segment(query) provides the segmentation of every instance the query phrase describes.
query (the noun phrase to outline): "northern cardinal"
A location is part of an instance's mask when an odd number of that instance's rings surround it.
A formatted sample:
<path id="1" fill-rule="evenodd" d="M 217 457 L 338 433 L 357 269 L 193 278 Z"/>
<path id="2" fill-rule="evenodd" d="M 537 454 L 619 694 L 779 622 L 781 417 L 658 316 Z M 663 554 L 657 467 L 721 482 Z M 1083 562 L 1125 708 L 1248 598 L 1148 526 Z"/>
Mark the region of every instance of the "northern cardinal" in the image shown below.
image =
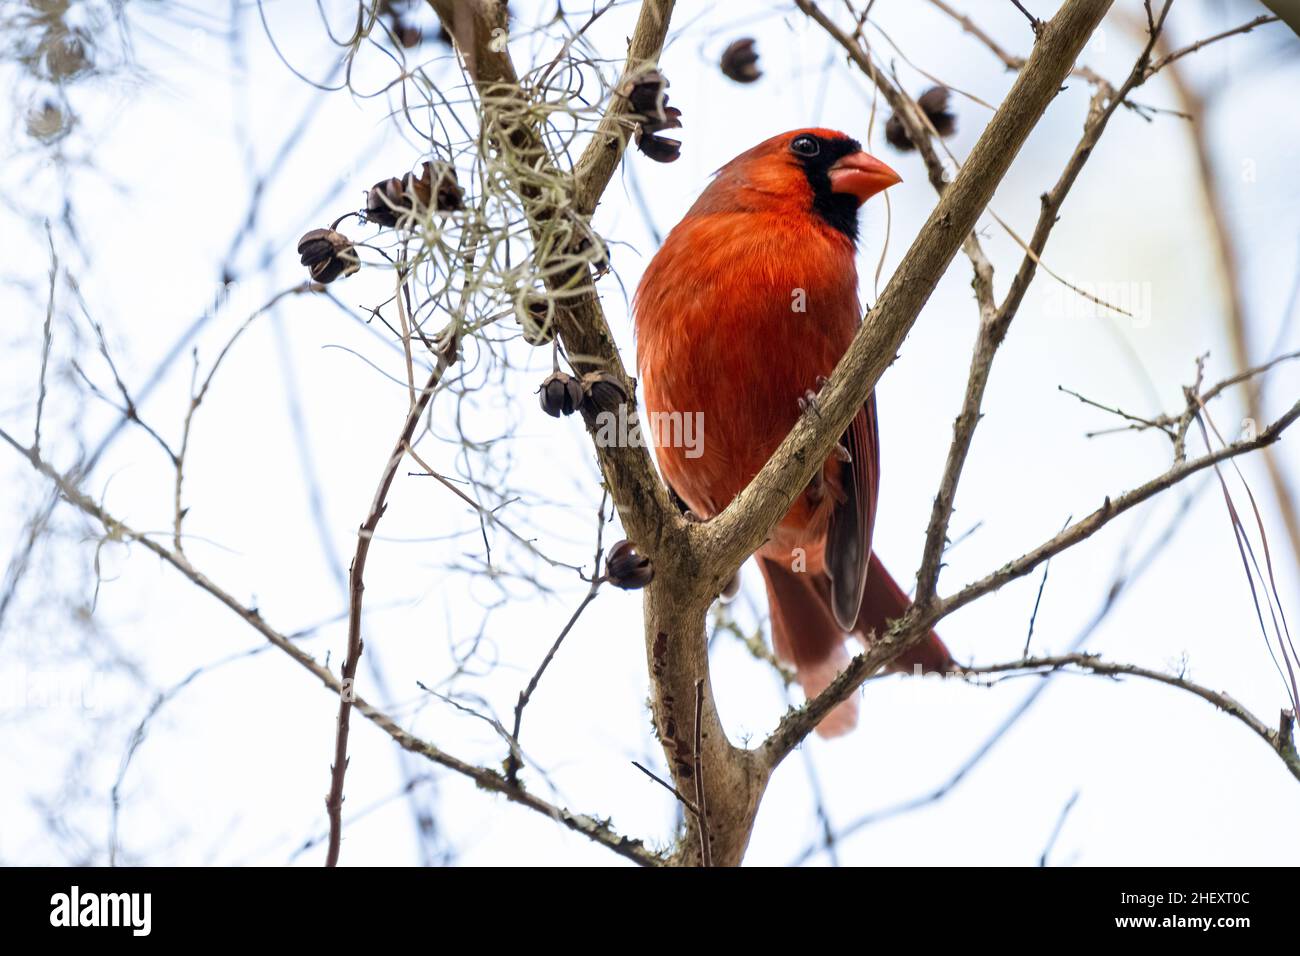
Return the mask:
<path id="1" fill-rule="evenodd" d="M 721 512 L 762 468 L 846 350 L 861 322 L 855 261 L 859 206 L 901 178 L 844 133 L 813 127 L 768 139 L 726 164 L 665 241 L 645 271 L 634 300 L 639 372 L 661 471 L 676 497 L 695 517 L 706 520 Z M 794 667 L 807 698 L 820 693 L 849 662 L 844 639 L 851 632 L 864 642 L 906 611 L 909 601 L 870 549 L 879 485 L 879 450 L 874 394 L 859 412 L 836 449 L 756 554 L 767 587 L 774 651 Z M 944 671 L 953 665 L 945 645 L 933 633 L 892 665 L 896 671 Z M 845 733 L 857 724 L 857 699 L 851 697 L 824 718 L 817 730 L 825 737 Z M 664 439 L 675 416 L 697 416 L 704 430 L 696 447 Z"/>

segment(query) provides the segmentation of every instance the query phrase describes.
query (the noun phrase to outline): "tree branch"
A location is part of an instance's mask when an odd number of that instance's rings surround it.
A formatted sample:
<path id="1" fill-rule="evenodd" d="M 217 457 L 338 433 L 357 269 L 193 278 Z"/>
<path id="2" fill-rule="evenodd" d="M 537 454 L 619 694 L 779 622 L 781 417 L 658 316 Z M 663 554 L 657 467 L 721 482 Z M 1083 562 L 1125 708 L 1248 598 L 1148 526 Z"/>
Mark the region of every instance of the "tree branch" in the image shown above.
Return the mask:
<path id="1" fill-rule="evenodd" d="M 189 581 L 218 600 L 337 695 L 343 696 L 343 684 L 333 673 L 263 618 L 257 609 L 246 606 L 192 565 L 186 556 L 156 542 L 150 536 L 119 521 L 37 454 L 0 428 L 0 438 L 30 462 L 33 468 L 52 482 L 63 499 L 100 523 L 110 539 L 137 542 L 166 562 Z M 500 773 L 462 760 L 404 730 L 393 718 L 355 694 L 351 703 L 361 714 L 407 750 L 473 780 L 479 786 L 541 814 L 643 866 L 661 866 L 663 858 L 646 848 L 641 841 L 619 835 L 608 822 L 556 806 L 518 787 L 512 787 Z"/>
<path id="2" fill-rule="evenodd" d="M 936 593 L 943 552 L 961 474 L 971 446 L 993 361 L 1036 273 L 1040 257 L 1059 218 L 1060 208 L 1100 139 L 1114 111 L 1132 89 L 1144 81 L 1149 58 L 1172 2 L 1166 2 L 1145 47 L 1118 92 L 1105 85 L 1095 92 L 1083 133 L 1055 186 L 1042 196 L 1040 215 L 1026 253 L 1003 302 L 995 313 L 984 316 L 973 354 L 963 406 L 954 423 L 954 435 L 927 528 L 927 536 L 917 580 L 916 602 L 924 605 L 931 601 Z"/>
<path id="3" fill-rule="evenodd" d="M 788 712 L 760 749 L 767 764 L 772 769 L 791 752 L 833 708 L 844 700 L 866 680 L 930 630 L 940 620 L 977 599 L 1030 572 L 1039 565 L 1096 533 L 1113 519 L 1186 478 L 1220 462 L 1277 442 L 1282 432 L 1300 418 L 1300 400 L 1290 410 L 1252 439 L 1239 441 L 1193 460 L 1180 462 L 1161 475 L 1116 498 L 1107 498 L 1101 508 L 1070 526 L 1046 542 L 950 596 L 933 602 L 929 607 L 914 606 L 864 653 L 857 656 L 827 689 L 802 707 Z"/>
<path id="4" fill-rule="evenodd" d="M 1279 21 L 1280 17 L 1273 15 L 1261 15 L 1245 23 L 1203 39 L 1163 56 L 1151 65 L 1144 78 L 1151 76 L 1170 64 L 1213 43 L 1233 36 L 1250 32 L 1257 27 L 1266 24 Z"/>
<path id="5" fill-rule="evenodd" d="M 561 173 L 533 127 L 520 119 L 528 102 L 505 44 L 493 42 L 493 31 L 503 29 L 491 0 L 428 0 L 454 39 L 480 96 L 483 124 L 500 146 L 526 158 L 530 176 L 514 184 L 525 205 L 535 236 L 553 223 L 569 219 L 573 235 L 587 236 L 591 229 L 587 220 L 612 176 L 622 152 L 626 105 L 617 94 L 609 107 L 615 116 L 604 121 L 573 174 Z M 629 537 L 652 558 L 661 546 L 680 552 L 687 528 L 656 475 L 647 448 L 630 442 L 595 447 L 616 507 Z M 542 269 L 556 298 L 558 335 L 578 373 L 599 369 L 614 375 L 623 383 L 631 415 L 635 414 L 634 383 L 623 364 L 586 265 L 576 269 Z M 625 77 L 656 60 L 666 37 L 673 1 L 647 0 L 642 6 L 630 45 Z M 542 178 L 550 182 L 559 177 L 567 180 L 568 189 L 543 192 L 538 185 Z M 602 150 L 599 160 L 592 150 Z"/>
<path id="6" fill-rule="evenodd" d="M 1253 364 L 1247 308 L 1240 275 L 1240 259 L 1225 200 L 1221 172 L 1217 165 L 1208 139 L 1205 101 L 1185 76 L 1181 65 L 1169 68 L 1166 74 L 1178 97 L 1182 110 L 1191 118 L 1188 126 L 1196 160 L 1202 194 L 1209 216 L 1213 238 L 1220 264 L 1229 336 L 1237 366 L 1244 374 Z M 1300 564 L 1300 511 L 1297 507 L 1296 495 L 1281 465 L 1273 454 L 1266 452 L 1264 458 L 1265 469 L 1296 561 Z M 1252 383 L 1247 385 L 1246 402 L 1247 415 L 1258 422 L 1265 419 L 1259 389 Z M 1163 67 L 1215 39 L 1233 35 L 1239 31 L 1229 31 L 1221 35 L 1164 56 L 1158 63 Z"/>
<path id="7" fill-rule="evenodd" d="M 1268 744 L 1282 760 L 1291 774 L 1300 780 L 1300 756 L 1296 750 L 1293 734 L 1294 715 L 1284 710 L 1277 729 L 1268 726 L 1227 693 L 1213 691 L 1182 676 L 1156 671 L 1131 664 L 1108 662 L 1095 655 L 1076 653 L 1063 655 L 1031 658 L 998 664 L 967 668 L 962 676 L 977 676 L 1011 673 L 1047 673 L 1064 670 L 1078 670 L 1108 677 L 1138 677 L 1181 689 L 1206 701 L 1243 723 Z"/>
<path id="8" fill-rule="evenodd" d="M 1045 26 L 1025 67 L 922 229 L 819 397 L 819 416 L 802 415 L 790 434 L 752 482 L 719 517 L 705 525 L 707 565 L 718 568 L 723 581 L 754 551 L 820 465 L 893 359 L 929 295 L 980 215 L 1029 133 L 1057 93 L 1075 58 L 1108 8 L 1110 0 L 1070 0 Z"/>
<path id="9" fill-rule="evenodd" d="M 331 785 L 326 801 L 330 830 L 325 866 L 336 867 L 341 849 L 343 792 L 348 760 L 347 751 L 351 709 L 355 695 L 355 675 L 364 644 L 361 633 L 365 567 L 371 542 L 379 522 L 387 508 L 387 496 L 400 465 L 410 447 L 411 438 L 446 369 L 457 358 L 459 345 L 455 328 L 448 330 L 438 352 L 435 365 L 425 386 L 410 405 L 399 437 L 386 463 L 367 516 L 359 529 L 356 548 L 349 572 L 349 607 L 347 652 L 343 664 L 334 761 L 331 770 Z"/>

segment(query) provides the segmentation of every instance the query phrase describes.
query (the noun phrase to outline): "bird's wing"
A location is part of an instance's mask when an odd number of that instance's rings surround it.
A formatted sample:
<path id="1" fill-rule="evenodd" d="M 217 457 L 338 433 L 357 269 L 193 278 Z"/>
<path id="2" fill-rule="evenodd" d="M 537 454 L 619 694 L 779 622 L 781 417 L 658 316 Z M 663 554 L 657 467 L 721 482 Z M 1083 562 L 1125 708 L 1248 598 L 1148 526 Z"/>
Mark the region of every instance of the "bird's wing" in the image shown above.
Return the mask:
<path id="1" fill-rule="evenodd" d="M 837 622 L 845 631 L 852 631 L 857 621 L 867 577 L 879 484 L 879 444 L 874 393 L 850 425 L 842 440 L 851 460 L 841 465 L 843 498 L 832 512 L 825 555 L 826 568 L 831 584 L 831 606 Z"/>

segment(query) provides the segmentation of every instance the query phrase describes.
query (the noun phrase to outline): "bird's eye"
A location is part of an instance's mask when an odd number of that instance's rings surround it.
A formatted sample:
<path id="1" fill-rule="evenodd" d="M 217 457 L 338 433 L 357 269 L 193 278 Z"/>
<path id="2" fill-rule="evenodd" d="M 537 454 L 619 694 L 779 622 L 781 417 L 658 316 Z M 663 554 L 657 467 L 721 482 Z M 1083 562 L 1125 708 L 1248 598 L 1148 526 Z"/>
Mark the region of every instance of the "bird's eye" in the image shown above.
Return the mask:
<path id="1" fill-rule="evenodd" d="M 803 135 L 794 139 L 791 144 L 791 149 L 795 154 L 805 157 L 815 157 L 820 151 L 820 144 L 813 136 Z"/>

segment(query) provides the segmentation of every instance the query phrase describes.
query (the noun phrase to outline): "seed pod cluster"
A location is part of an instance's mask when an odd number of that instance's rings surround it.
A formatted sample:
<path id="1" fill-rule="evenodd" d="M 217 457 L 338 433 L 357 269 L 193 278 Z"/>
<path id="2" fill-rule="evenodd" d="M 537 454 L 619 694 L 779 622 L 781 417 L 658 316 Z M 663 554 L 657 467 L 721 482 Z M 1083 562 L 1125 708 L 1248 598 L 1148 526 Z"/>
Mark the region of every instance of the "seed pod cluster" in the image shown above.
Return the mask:
<path id="1" fill-rule="evenodd" d="M 736 82 L 746 84 L 753 83 L 763 75 L 757 65 L 759 57 L 755 47 L 756 41 L 752 38 L 742 38 L 732 42 L 723 53 L 720 62 L 720 68 L 724 75 Z"/>
<path id="2" fill-rule="evenodd" d="M 297 248 L 302 264 L 309 269 L 312 279 L 326 285 L 341 276 L 347 276 L 359 271 L 360 263 L 352 243 L 346 236 L 332 229 L 314 229 L 303 235 L 299 241 Z"/>
<path id="3" fill-rule="evenodd" d="M 544 380 L 539 389 L 539 400 L 542 410 L 553 417 L 557 417 L 570 415 L 581 406 L 584 398 L 584 388 L 578 379 L 561 371 L 557 370 Z"/>
<path id="4" fill-rule="evenodd" d="M 597 370 L 584 374 L 580 380 L 584 396 L 581 408 L 585 419 L 594 421 L 596 415 L 603 413 L 617 414 L 620 407 L 628 402 L 628 395 L 618 377 L 611 373 Z"/>
<path id="5" fill-rule="evenodd" d="M 430 206 L 440 212 L 449 212 L 463 208 L 463 195 L 458 183 L 454 167 L 450 163 L 425 161 L 419 178 L 411 173 L 377 182 L 368 192 L 365 213 L 367 219 L 384 227 L 396 227 L 402 218 Z"/>
<path id="6" fill-rule="evenodd" d="M 634 141 L 642 153 L 656 162 L 672 162 L 680 157 L 681 143 L 676 140 L 665 138 L 659 135 L 664 130 L 682 128 L 681 110 L 668 106 L 666 90 L 669 84 L 666 78 L 659 70 L 650 70 L 629 79 L 622 91 L 629 102 L 632 114 L 639 122 L 634 132 Z"/>
<path id="7" fill-rule="evenodd" d="M 611 547 L 606 556 L 606 579 L 611 585 L 626 590 L 635 590 L 643 588 L 653 580 L 654 572 L 653 565 L 647 557 L 640 553 L 632 542 L 623 539 Z"/>
<path id="8" fill-rule="evenodd" d="M 942 137 L 946 138 L 956 133 L 956 115 L 947 109 L 951 92 L 945 87 L 936 86 L 927 90 L 918 98 L 917 103 L 937 132 Z M 885 139 L 899 151 L 908 152 L 915 148 L 900 117 L 895 112 L 887 121 L 885 127 Z"/>

